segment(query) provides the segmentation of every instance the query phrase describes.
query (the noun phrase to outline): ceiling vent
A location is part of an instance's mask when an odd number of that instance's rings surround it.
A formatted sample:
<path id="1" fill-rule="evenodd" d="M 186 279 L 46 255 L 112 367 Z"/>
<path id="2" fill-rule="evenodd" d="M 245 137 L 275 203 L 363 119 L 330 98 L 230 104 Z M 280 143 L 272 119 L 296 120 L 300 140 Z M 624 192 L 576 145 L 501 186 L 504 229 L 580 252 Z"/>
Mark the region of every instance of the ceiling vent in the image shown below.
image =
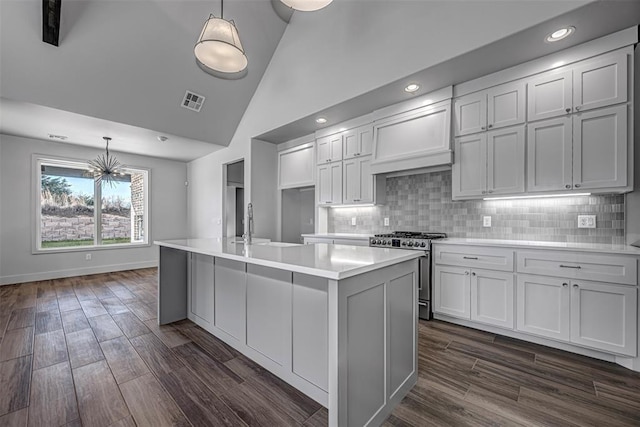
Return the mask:
<path id="1" fill-rule="evenodd" d="M 181 106 L 190 110 L 198 112 L 200 111 L 205 100 L 204 96 L 196 94 L 187 90 L 181 104 Z"/>

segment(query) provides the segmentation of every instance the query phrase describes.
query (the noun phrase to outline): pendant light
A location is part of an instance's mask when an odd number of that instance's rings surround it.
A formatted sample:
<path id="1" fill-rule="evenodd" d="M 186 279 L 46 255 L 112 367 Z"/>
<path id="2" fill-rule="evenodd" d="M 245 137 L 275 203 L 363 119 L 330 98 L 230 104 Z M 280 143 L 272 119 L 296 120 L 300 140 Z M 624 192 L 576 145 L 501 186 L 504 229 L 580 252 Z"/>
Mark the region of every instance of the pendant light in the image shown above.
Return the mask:
<path id="1" fill-rule="evenodd" d="M 88 161 L 89 171 L 90 176 L 94 178 L 95 182 L 99 184 L 106 183 L 113 187 L 116 181 L 116 177 L 125 175 L 121 168 L 125 167 L 113 156 L 110 156 L 109 149 L 109 143 L 112 138 L 106 136 L 102 138 L 106 141 L 106 154 L 100 155 L 94 160 Z"/>
<path id="2" fill-rule="evenodd" d="M 199 38 L 194 48 L 194 52 L 197 64 L 205 71 L 217 77 L 229 79 L 234 79 L 243 77 L 246 73 L 248 61 L 242 46 L 237 29 L 233 20 L 225 20 L 223 17 L 223 0 L 221 0 L 221 17 L 218 18 L 211 14 L 205 23 Z"/>
<path id="3" fill-rule="evenodd" d="M 290 8 L 299 11 L 307 12 L 320 10 L 330 4 L 334 0 L 279 0 L 283 3 Z"/>

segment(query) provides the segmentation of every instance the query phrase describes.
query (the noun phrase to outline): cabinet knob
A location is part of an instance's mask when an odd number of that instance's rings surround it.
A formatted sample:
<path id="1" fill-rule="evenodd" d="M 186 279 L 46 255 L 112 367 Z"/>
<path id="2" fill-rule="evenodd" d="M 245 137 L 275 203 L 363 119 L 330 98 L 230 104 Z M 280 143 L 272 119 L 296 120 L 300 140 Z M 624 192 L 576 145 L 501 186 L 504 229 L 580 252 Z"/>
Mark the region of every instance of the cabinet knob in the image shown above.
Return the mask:
<path id="1" fill-rule="evenodd" d="M 493 126 L 494 125 L 490 124 L 489 123 L 488 128 L 492 128 Z"/>
<path id="2" fill-rule="evenodd" d="M 487 127 L 483 126 L 482 125 L 481 130 L 485 130 L 486 128 Z"/>
<path id="3" fill-rule="evenodd" d="M 486 194 L 487 192 L 486 191 L 482 191 L 482 194 Z"/>
<path id="4" fill-rule="evenodd" d="M 579 285 L 578 284 L 574 284 L 573 287 L 575 288 L 579 288 Z"/>
<path id="5" fill-rule="evenodd" d="M 566 111 L 568 113 L 572 112 L 571 111 L 571 108 L 566 108 L 565 112 Z"/>
<path id="6" fill-rule="evenodd" d="M 568 285 L 568 283 L 563 283 L 562 285 L 563 287 L 567 287 Z"/>
<path id="7" fill-rule="evenodd" d="M 470 273 L 473 275 L 471 276 L 476 276 L 476 273 L 474 272 Z"/>
<path id="8" fill-rule="evenodd" d="M 579 184 L 575 184 L 576 189 L 577 188 L 580 188 L 582 186 Z"/>
<path id="9" fill-rule="evenodd" d="M 575 107 L 576 111 L 580 111 L 582 107 L 583 106 L 577 106 Z"/>
<path id="10" fill-rule="evenodd" d="M 465 275 L 469 275 L 470 274 L 469 271 L 465 271 Z"/>
<path id="11" fill-rule="evenodd" d="M 571 187 L 572 186 L 568 184 L 566 185 L 565 186 L 566 189 L 570 189 Z"/>
<path id="12" fill-rule="evenodd" d="M 488 190 L 488 193 L 491 193 L 489 194 L 493 193 L 493 190 Z"/>

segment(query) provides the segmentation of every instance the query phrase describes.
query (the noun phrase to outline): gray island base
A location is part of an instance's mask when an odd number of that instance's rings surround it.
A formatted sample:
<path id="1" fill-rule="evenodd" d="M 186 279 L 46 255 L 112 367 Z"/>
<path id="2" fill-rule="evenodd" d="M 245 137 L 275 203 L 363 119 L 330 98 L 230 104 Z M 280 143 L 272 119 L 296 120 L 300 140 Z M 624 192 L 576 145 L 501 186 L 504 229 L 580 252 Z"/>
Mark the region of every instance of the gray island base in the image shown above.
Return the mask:
<path id="1" fill-rule="evenodd" d="M 328 244 L 285 246 L 276 242 L 246 245 L 221 239 L 188 239 L 155 242 L 160 248 L 158 322 L 165 324 L 188 318 L 206 330 L 329 409 L 329 426 L 376 426 L 381 424 L 417 381 L 417 281 L 419 252 Z"/>

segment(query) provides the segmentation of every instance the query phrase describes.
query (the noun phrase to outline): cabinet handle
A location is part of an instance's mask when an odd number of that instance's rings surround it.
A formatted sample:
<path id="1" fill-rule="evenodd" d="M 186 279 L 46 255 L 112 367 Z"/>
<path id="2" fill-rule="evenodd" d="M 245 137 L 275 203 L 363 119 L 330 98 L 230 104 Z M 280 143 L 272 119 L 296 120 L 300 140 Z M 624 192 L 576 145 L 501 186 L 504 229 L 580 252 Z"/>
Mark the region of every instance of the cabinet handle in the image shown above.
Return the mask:
<path id="1" fill-rule="evenodd" d="M 474 272 L 470 273 L 473 275 L 471 276 L 476 276 L 476 273 Z"/>
<path id="2" fill-rule="evenodd" d="M 561 268 L 568 268 L 577 269 L 581 269 L 581 266 L 577 266 L 563 265 L 562 264 L 558 266 Z"/>
<path id="3" fill-rule="evenodd" d="M 571 108 L 566 108 L 565 112 L 566 111 L 568 113 L 572 112 L 571 111 Z"/>
<path id="4" fill-rule="evenodd" d="M 360 153 L 355 153 L 355 156 L 360 156 Z"/>
<path id="5" fill-rule="evenodd" d="M 576 189 L 577 188 L 580 188 L 582 186 L 579 184 L 575 184 Z"/>
<path id="6" fill-rule="evenodd" d="M 493 193 L 493 190 L 488 190 L 488 192 L 489 194 Z"/>
<path id="7" fill-rule="evenodd" d="M 490 123 L 488 126 L 489 129 L 493 127 L 492 123 L 491 125 Z"/>
<path id="8" fill-rule="evenodd" d="M 566 189 L 570 189 L 571 187 L 572 186 L 568 184 L 566 185 L 565 186 Z"/>
<path id="9" fill-rule="evenodd" d="M 358 202 L 362 200 L 360 199 L 353 199 L 354 202 Z"/>
<path id="10" fill-rule="evenodd" d="M 579 288 L 579 285 L 578 284 L 574 284 L 573 287 L 575 288 Z"/>
<path id="11" fill-rule="evenodd" d="M 567 287 L 568 285 L 568 283 L 563 283 L 562 285 L 563 287 Z"/>
<path id="12" fill-rule="evenodd" d="M 469 275 L 469 271 L 465 271 L 465 275 Z"/>
<path id="13" fill-rule="evenodd" d="M 473 257 L 463 256 L 463 259 L 474 260 L 478 260 L 478 257 Z"/>
<path id="14" fill-rule="evenodd" d="M 576 111 L 580 111 L 582 107 L 583 106 L 577 106 L 575 107 Z"/>
<path id="15" fill-rule="evenodd" d="M 331 201 L 325 201 L 325 204 L 330 204 L 333 202 Z"/>

